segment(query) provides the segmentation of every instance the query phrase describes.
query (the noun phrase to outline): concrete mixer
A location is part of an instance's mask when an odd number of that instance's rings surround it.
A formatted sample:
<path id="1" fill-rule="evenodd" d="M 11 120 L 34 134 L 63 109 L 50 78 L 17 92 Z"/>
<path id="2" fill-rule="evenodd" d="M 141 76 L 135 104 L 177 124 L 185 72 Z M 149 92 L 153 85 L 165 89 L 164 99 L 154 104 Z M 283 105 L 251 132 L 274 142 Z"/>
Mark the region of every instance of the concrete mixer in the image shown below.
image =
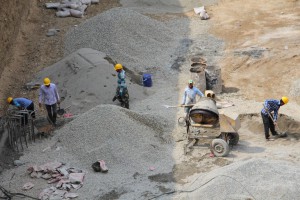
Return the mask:
<path id="1" fill-rule="evenodd" d="M 199 102 L 194 105 L 188 114 L 186 118 L 186 125 L 188 138 L 188 142 L 185 148 L 185 153 L 188 153 L 191 149 L 193 147 L 200 143 L 200 139 L 213 139 L 210 143 L 211 152 L 216 156 L 221 157 L 227 156 L 230 150 L 228 145 L 235 145 L 238 143 L 239 139 L 238 129 L 240 128 L 240 121 L 237 114 L 229 111 L 231 110 L 226 110 L 219 114 L 214 98 L 202 97 Z M 210 131 L 206 131 L 209 127 Z"/>

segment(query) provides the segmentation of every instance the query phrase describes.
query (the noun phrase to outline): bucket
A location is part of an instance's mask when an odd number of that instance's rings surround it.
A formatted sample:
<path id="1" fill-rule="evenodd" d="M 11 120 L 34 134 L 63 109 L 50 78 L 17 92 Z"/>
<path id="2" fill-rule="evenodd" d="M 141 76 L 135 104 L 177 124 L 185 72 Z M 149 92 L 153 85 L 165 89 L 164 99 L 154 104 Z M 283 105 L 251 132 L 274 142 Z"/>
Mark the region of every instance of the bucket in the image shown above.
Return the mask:
<path id="1" fill-rule="evenodd" d="M 143 74 L 143 86 L 146 87 L 151 87 L 152 85 L 152 81 L 151 74 Z"/>

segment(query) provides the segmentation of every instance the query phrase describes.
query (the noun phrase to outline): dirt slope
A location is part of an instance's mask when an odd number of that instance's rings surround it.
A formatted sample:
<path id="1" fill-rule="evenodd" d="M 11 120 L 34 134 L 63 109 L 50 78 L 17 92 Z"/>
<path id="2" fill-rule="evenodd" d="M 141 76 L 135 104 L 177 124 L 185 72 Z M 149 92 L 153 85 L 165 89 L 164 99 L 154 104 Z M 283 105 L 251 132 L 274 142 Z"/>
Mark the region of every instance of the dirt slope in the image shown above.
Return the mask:
<path id="1" fill-rule="evenodd" d="M 300 56 L 299 52 L 300 34 L 300 2 L 296 0 L 290 0 L 286 1 L 280 0 L 269 1 L 265 0 L 259 2 L 242 0 L 236 1 L 225 0 L 212 7 L 212 20 L 214 24 L 213 33 L 226 41 L 226 47 L 224 59 L 221 63 L 223 79 L 225 87 L 225 91 L 229 91 L 235 88 L 239 90 L 249 99 L 261 101 L 265 98 L 280 98 L 281 95 L 287 95 L 300 102 L 299 95 L 297 98 L 293 91 L 299 88 L 298 82 L 300 75 L 299 66 Z"/>
<path id="2" fill-rule="evenodd" d="M 54 10 L 48 9 L 45 8 L 45 3 L 50 1 L 44 0 L 28 0 L 20 1 L 13 0 L 9 1 L 3 1 L 0 10 L 0 24 L 1 32 L 0 43 L 5 45 L 1 46 L 0 57 L 1 61 L 0 68 L 0 95 L 1 97 L 0 116 L 4 114 L 7 107 L 5 100 L 9 96 L 23 96 L 32 97 L 32 99 L 36 99 L 36 93 L 28 94 L 23 88 L 24 84 L 31 81 L 31 79 L 36 72 L 54 63 L 63 58 L 63 40 L 64 34 L 69 28 L 82 22 L 87 18 L 89 18 L 110 8 L 120 6 L 119 1 L 117 0 L 104 0 L 100 2 L 102 4 L 90 6 L 87 10 L 84 18 L 56 18 Z M 54 37 L 46 37 L 47 30 L 52 28 L 61 29 L 58 35 Z M 57 2 L 60 0 L 52 1 L 53 2 Z"/>

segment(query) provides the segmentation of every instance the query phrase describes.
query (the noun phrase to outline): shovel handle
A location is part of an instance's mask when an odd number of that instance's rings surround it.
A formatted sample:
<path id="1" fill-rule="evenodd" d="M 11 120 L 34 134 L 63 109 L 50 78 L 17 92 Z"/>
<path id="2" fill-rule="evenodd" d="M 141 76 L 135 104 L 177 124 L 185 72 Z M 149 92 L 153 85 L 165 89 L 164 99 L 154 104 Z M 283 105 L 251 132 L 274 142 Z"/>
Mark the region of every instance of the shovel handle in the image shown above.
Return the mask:
<path id="1" fill-rule="evenodd" d="M 275 122 L 272 115 L 271 115 L 269 111 L 263 103 L 264 108 L 273 122 L 274 124 Z"/>

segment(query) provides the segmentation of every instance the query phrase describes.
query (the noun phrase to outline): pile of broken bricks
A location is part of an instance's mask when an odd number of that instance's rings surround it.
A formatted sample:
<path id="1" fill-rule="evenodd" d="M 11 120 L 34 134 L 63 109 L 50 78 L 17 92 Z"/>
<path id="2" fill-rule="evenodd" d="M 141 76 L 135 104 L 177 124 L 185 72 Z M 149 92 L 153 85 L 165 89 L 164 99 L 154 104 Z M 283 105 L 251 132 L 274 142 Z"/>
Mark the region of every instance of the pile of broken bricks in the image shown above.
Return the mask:
<path id="1" fill-rule="evenodd" d="M 59 200 L 74 198 L 78 196 L 76 193 L 72 193 L 68 192 L 72 189 L 76 189 L 77 190 L 82 187 L 85 174 L 82 170 L 74 168 L 69 168 L 65 167 L 63 163 L 57 162 L 50 162 L 52 163 L 47 163 L 43 165 L 38 166 L 36 165 L 32 166 L 27 169 L 29 173 L 32 178 L 42 178 L 48 181 L 48 184 L 52 184 L 56 183 L 55 187 L 53 186 L 42 191 L 39 196 L 39 199 L 44 200 L 56 199 Z"/>

